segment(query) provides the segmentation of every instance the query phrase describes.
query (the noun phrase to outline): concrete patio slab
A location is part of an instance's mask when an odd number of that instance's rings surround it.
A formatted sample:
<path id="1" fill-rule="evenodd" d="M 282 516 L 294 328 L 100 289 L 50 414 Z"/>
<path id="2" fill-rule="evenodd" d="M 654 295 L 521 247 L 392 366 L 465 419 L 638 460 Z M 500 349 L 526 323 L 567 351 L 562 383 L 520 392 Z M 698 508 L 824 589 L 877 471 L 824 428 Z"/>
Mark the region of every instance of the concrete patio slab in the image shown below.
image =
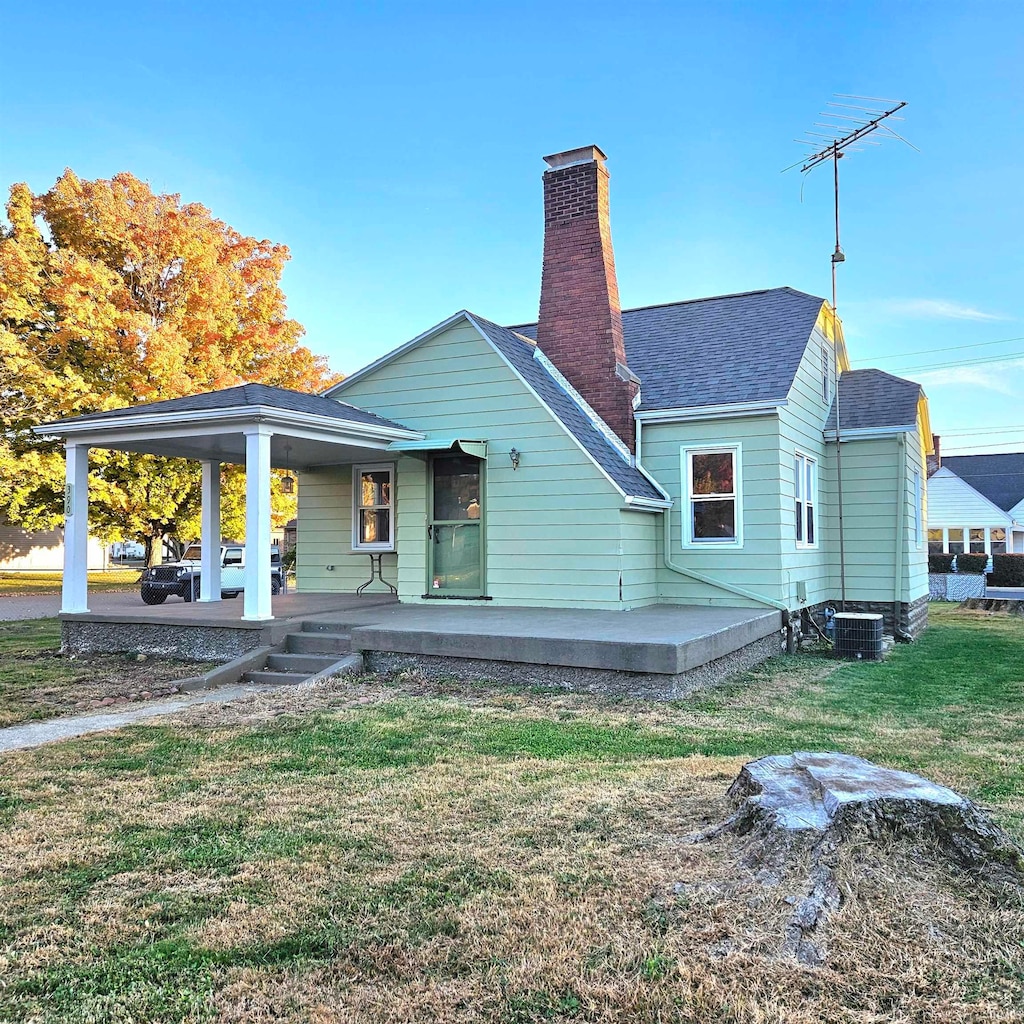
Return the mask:
<path id="1" fill-rule="evenodd" d="M 394 604 L 353 610 L 342 616 L 327 614 L 311 617 L 326 629 L 351 632 L 352 649 L 363 653 L 377 651 L 455 658 L 468 658 L 640 673 L 678 674 L 723 657 L 781 630 L 781 614 L 775 610 L 659 605 L 628 611 L 613 611 L 511 607 L 462 607 Z"/>

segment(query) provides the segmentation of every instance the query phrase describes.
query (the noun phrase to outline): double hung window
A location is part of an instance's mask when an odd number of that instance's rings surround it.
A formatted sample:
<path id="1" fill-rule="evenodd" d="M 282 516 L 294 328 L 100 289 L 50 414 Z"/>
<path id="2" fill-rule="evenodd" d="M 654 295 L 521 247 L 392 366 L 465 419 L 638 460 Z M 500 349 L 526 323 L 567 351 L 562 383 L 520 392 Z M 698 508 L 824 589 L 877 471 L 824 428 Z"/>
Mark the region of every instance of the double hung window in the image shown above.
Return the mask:
<path id="1" fill-rule="evenodd" d="M 739 548 L 742 544 L 742 517 L 740 503 L 739 468 L 739 446 L 726 448 L 684 449 L 682 460 L 688 498 L 683 522 L 682 541 L 684 546 L 717 546 Z"/>
<path id="2" fill-rule="evenodd" d="M 797 547 L 817 547 L 817 524 L 815 515 L 817 500 L 817 470 L 816 461 L 800 453 L 796 453 L 794 459 L 795 530 Z"/>
<path id="3" fill-rule="evenodd" d="M 353 466 L 353 535 L 352 546 L 354 550 L 377 551 L 391 551 L 395 549 L 394 512 L 394 464 L 390 464 Z"/>

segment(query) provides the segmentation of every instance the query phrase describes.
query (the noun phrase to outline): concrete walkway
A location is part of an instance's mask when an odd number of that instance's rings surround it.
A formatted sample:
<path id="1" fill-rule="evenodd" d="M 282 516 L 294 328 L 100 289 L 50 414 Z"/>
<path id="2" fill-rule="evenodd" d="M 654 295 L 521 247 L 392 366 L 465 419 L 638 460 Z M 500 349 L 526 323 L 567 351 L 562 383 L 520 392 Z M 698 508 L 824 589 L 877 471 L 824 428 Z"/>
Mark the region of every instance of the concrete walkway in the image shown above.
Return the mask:
<path id="1" fill-rule="evenodd" d="M 73 737 L 116 729 L 132 723 L 169 715 L 199 704 L 222 703 L 256 694 L 276 691 L 283 687 L 270 685 L 239 684 L 153 702 L 115 713 L 94 714 L 44 720 L 0 729 L 0 753 L 31 748 Z"/>
<path id="2" fill-rule="evenodd" d="M 9 595 L 0 597 L 0 621 L 8 621 L 55 617 L 58 613 L 60 607 L 61 599 L 60 594 L 40 594 L 36 595 Z"/>

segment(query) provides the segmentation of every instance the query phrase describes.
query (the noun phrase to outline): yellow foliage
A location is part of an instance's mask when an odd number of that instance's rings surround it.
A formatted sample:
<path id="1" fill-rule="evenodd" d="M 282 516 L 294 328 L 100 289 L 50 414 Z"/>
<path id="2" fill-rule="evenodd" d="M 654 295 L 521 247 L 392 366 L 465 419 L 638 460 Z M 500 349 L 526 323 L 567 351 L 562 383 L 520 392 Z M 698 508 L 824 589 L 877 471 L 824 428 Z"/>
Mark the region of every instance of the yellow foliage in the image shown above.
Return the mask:
<path id="1" fill-rule="evenodd" d="M 125 172 L 108 180 L 82 181 L 68 168 L 49 191 L 35 197 L 24 183 L 11 186 L 6 229 L 0 224 L 0 511 L 31 529 L 56 525 L 62 520 L 63 462 L 55 443 L 36 440 L 29 427 L 60 418 L 256 382 L 317 393 L 335 381 L 325 359 L 299 343 L 304 329 L 288 315 L 279 277 L 289 256 L 287 246 L 242 235 L 198 204 L 182 204 L 179 195 L 155 195 L 146 183 Z M 91 514 L 101 533 L 113 538 L 181 533 L 188 539 L 198 516 L 198 467 L 185 462 L 123 453 L 98 454 L 90 488 Z M 225 474 L 225 502 L 239 510 L 239 483 Z M 294 505 L 279 495 L 275 509 L 278 518 L 294 515 Z"/>

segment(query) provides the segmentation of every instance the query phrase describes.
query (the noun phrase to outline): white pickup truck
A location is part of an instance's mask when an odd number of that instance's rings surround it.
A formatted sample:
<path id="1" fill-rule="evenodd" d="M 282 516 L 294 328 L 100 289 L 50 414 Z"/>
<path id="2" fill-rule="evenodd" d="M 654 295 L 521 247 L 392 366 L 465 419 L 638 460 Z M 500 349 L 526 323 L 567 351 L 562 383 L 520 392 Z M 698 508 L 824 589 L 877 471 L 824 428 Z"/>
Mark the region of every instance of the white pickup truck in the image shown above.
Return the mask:
<path id="1" fill-rule="evenodd" d="M 168 596 L 179 596 L 185 601 L 198 600 L 200 590 L 201 548 L 198 543 L 189 546 L 178 561 L 147 568 L 141 577 L 141 596 L 144 603 L 150 605 L 162 604 Z M 241 543 L 226 543 L 221 545 L 221 597 L 237 597 L 244 589 L 245 546 Z M 275 544 L 271 549 L 271 592 L 276 595 L 282 591 L 284 586 L 280 549 Z"/>

